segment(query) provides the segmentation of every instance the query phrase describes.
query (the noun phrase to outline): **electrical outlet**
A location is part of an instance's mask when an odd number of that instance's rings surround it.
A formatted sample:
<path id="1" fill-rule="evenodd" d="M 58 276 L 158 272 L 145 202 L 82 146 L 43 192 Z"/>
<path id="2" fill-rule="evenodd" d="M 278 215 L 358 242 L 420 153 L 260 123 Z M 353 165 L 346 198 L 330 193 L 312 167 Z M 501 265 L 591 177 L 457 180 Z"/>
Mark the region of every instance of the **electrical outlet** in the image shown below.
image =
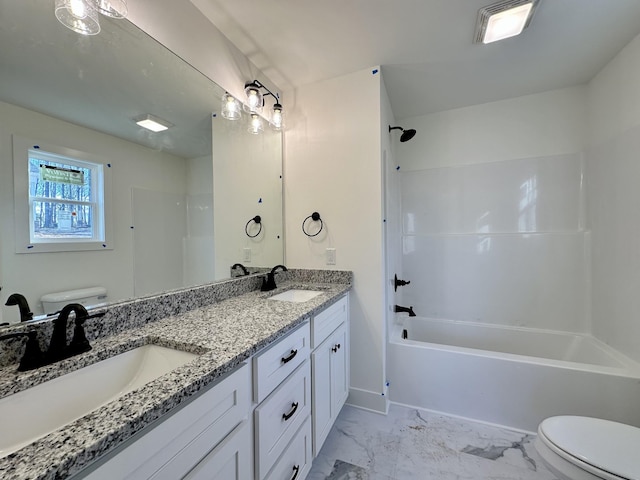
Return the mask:
<path id="1" fill-rule="evenodd" d="M 247 263 L 251 262 L 251 248 L 244 248 L 243 251 L 243 261 Z"/>
<path id="2" fill-rule="evenodd" d="M 336 249 L 334 248 L 327 248 L 326 251 L 326 264 L 329 265 L 335 265 L 336 263 Z"/>

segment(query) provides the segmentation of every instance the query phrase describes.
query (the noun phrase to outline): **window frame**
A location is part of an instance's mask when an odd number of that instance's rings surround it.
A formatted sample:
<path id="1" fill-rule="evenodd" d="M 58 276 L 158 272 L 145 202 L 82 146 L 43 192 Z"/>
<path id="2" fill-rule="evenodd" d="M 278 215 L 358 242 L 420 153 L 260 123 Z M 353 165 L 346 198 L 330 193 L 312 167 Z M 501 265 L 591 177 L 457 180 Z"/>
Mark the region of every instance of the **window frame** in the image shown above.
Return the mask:
<path id="1" fill-rule="evenodd" d="M 15 253 L 69 252 L 78 251 L 112 250 L 111 205 L 111 164 L 98 155 L 63 146 L 13 135 L 14 186 L 15 238 Z M 32 241 L 31 234 L 34 220 L 33 215 L 33 198 L 40 198 L 30 196 L 29 187 L 29 173 L 30 159 L 34 150 L 36 156 L 47 160 L 91 169 L 93 164 L 95 171 L 101 170 L 102 183 L 98 178 L 93 178 L 92 190 L 96 195 L 94 202 L 88 202 L 95 205 L 94 215 L 97 221 L 94 227 L 94 237 L 86 239 L 72 238 L 39 239 Z M 85 202 L 65 199 L 50 199 L 49 201 L 60 203 L 80 204 Z"/>

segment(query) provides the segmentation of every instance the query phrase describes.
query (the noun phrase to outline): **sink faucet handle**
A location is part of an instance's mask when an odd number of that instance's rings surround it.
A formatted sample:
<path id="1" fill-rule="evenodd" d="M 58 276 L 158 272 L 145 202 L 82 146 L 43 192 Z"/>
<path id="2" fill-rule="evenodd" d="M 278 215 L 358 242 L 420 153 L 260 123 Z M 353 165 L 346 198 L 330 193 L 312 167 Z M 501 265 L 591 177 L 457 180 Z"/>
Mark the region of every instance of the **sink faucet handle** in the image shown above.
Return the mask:
<path id="1" fill-rule="evenodd" d="M 44 356 L 40 348 L 37 338 L 37 332 L 33 330 L 26 332 L 19 332 L 7 334 L 0 336 L 0 340 L 16 338 L 24 336 L 28 337 L 26 344 L 24 353 L 20 361 L 18 369 L 20 371 L 25 371 L 37 368 L 44 364 Z"/>

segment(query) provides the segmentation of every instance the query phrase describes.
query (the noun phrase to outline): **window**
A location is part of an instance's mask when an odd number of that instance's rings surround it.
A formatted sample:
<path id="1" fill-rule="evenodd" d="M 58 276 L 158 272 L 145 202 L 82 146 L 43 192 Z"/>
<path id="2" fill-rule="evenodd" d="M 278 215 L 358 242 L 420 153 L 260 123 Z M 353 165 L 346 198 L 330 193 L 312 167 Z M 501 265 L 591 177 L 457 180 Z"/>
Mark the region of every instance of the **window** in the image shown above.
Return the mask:
<path id="1" fill-rule="evenodd" d="M 47 145 L 14 136 L 14 176 L 16 223 L 16 252 L 21 253 L 108 249 L 107 199 L 108 170 L 111 166 L 90 154 L 52 145 Z"/>

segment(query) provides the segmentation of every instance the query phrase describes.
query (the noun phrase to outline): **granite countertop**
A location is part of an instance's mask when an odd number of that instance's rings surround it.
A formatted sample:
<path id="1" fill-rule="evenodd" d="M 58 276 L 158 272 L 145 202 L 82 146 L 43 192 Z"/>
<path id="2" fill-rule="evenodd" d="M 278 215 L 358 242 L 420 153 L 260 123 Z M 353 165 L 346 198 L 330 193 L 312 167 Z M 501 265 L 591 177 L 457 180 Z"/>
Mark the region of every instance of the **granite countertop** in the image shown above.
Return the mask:
<path id="1" fill-rule="evenodd" d="M 102 455 L 112 450 L 142 429 L 226 373 L 231 371 L 256 352 L 295 328 L 317 312 L 331 304 L 352 287 L 348 284 L 314 284 L 295 282 L 286 282 L 272 292 L 255 291 L 176 315 L 93 342 L 93 351 L 29 372 L 16 372 L 15 366 L 0 369 L 0 398 L 106 358 L 145 344 L 152 344 L 179 349 L 200 355 L 196 359 L 179 368 L 55 431 L 0 460 L 0 479 L 61 479 L 73 475 Z M 292 288 L 319 289 L 322 294 L 306 302 L 297 303 L 268 300 L 268 297 Z"/>

